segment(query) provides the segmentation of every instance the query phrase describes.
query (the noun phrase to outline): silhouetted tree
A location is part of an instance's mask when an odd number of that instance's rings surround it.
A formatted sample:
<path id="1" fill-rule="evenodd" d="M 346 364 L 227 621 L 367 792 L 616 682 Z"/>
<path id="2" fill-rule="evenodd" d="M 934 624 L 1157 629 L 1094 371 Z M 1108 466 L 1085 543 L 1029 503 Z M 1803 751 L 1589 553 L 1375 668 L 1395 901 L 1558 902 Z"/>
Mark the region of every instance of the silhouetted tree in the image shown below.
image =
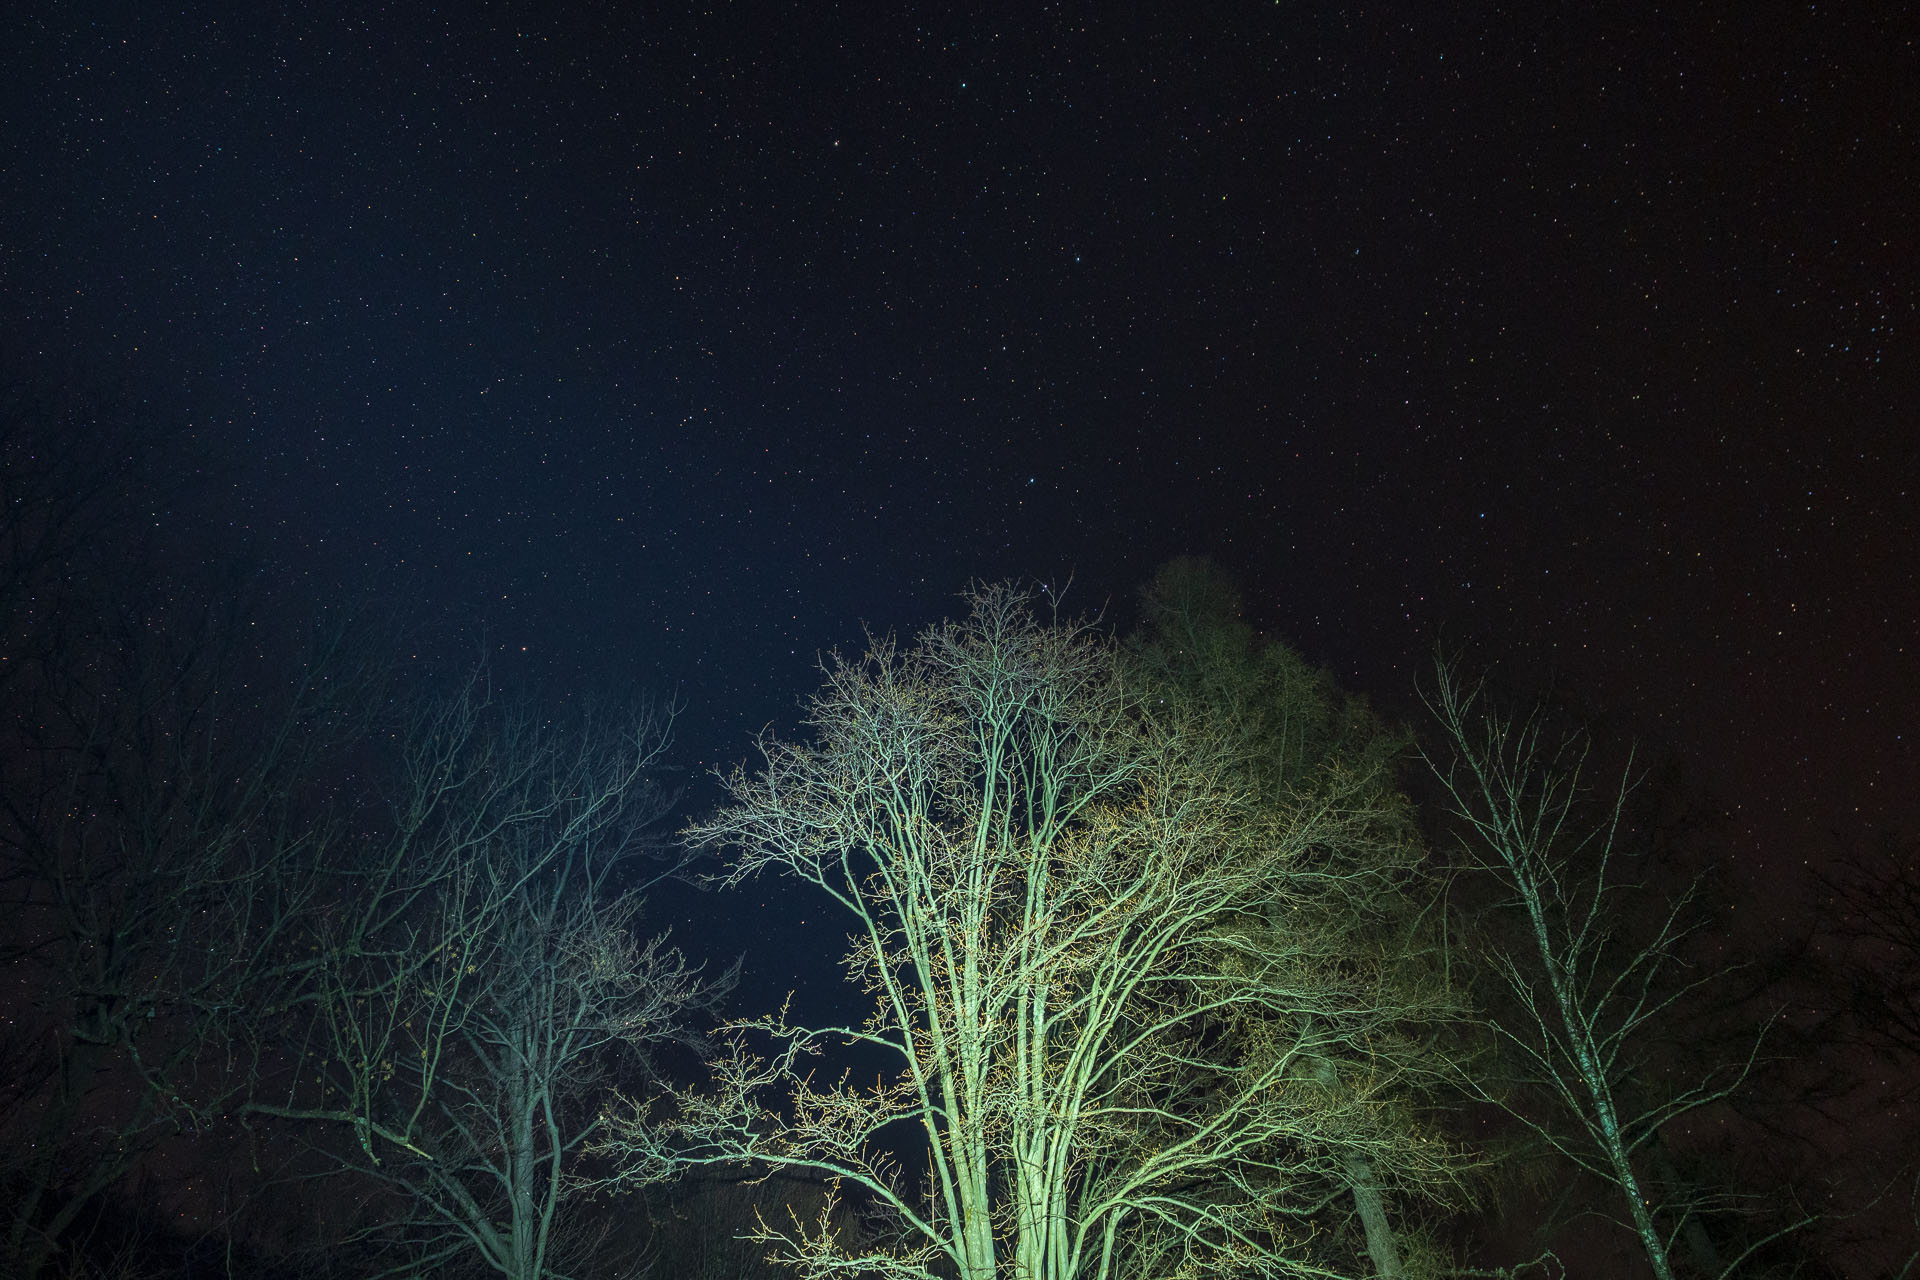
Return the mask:
<path id="1" fill-rule="evenodd" d="M 0 885 L 0 958 L 12 996 L 8 1032 L 27 1069 L 8 1081 L 0 1267 L 31 1277 L 61 1259 L 66 1235 L 168 1135 L 204 1129 L 245 1086 L 225 1049 L 248 1030 L 242 1011 L 273 927 L 267 889 L 294 863 L 310 863 L 326 833 L 310 792 L 318 763 L 355 734 L 377 666 L 363 661 L 354 626 L 322 628 L 302 652 L 284 652 L 285 627 L 260 626 L 258 577 L 230 555 L 208 555 L 184 510 L 193 505 L 175 435 L 70 402 L 57 410 L 17 392 L 0 403 Z"/>
<path id="2" fill-rule="evenodd" d="M 299 1050 L 277 1075 L 264 1072 L 247 1111 L 305 1125 L 339 1171 L 380 1188 L 378 1221 L 356 1234 L 396 1251 L 405 1269 L 441 1269 L 468 1260 L 511 1280 L 562 1274 L 576 1154 L 595 1130 L 601 1089 L 655 1047 L 689 1037 L 688 1016 L 721 992 L 662 939 L 638 936 L 641 897 L 631 878 L 644 834 L 673 801 L 653 780 L 669 741 L 673 709 L 652 707 L 620 721 L 548 719 L 531 707 L 494 707 L 478 673 L 458 694 L 423 713 L 404 730 L 401 774 L 383 821 L 343 852 L 330 882 L 302 892 L 302 916 L 271 1004 L 283 1043 Z"/>
<path id="3" fill-rule="evenodd" d="M 200 593 L 176 579 L 167 598 L 130 585 L 88 617 L 72 610 L 59 624 L 57 645 L 13 658 L 23 666 L 7 684 L 2 742 L 7 784 L 0 798 L 0 881 L 8 906 L 0 957 L 30 1004 L 15 1014 L 47 1069 L 17 1102 L 9 1129 L 29 1136 L 15 1165 L 5 1245 L 17 1273 L 35 1275 L 54 1257 L 66 1228 L 168 1134 L 199 1129 L 231 1106 L 247 1085 L 227 1049 L 253 1035 L 243 1011 L 285 917 L 274 916 L 274 885 L 315 858 L 327 832 L 305 807 L 315 763 L 349 732 L 356 679 L 339 632 L 283 681 L 245 654 L 246 622 L 226 590 Z"/>
<path id="4" fill-rule="evenodd" d="M 1659 1280 L 1673 1280 L 1672 1244 L 1717 1197 L 1696 1193 L 1657 1165 L 1660 1128 L 1683 1115 L 1725 1100 L 1747 1078 L 1759 1051 L 1760 1034 L 1750 1034 L 1741 1053 L 1672 1088 L 1655 1088 L 1648 1077 L 1646 1047 L 1694 989 L 1714 976 L 1675 980 L 1694 890 L 1652 902 L 1651 919 L 1635 929 L 1635 906 L 1652 898 L 1632 877 L 1626 805 L 1637 780 L 1631 764 L 1596 797 L 1588 791 L 1586 740 L 1578 735 L 1554 736 L 1542 711 L 1521 718 L 1489 704 L 1481 688 L 1467 685 L 1442 662 L 1429 698 L 1443 745 L 1427 756 L 1451 803 L 1470 864 L 1499 885 L 1514 921 L 1512 944 L 1494 946 L 1488 958 L 1510 996 L 1506 1013 L 1491 1018 L 1492 1029 L 1511 1047 L 1523 1083 L 1553 1101 L 1550 1119 L 1469 1075 L 1462 1078 L 1473 1092 L 1506 1108 L 1557 1154 L 1614 1187 L 1650 1267 Z M 1754 1241 L 1721 1268 L 1724 1277 L 1767 1243 L 1812 1221 L 1803 1215 Z"/>

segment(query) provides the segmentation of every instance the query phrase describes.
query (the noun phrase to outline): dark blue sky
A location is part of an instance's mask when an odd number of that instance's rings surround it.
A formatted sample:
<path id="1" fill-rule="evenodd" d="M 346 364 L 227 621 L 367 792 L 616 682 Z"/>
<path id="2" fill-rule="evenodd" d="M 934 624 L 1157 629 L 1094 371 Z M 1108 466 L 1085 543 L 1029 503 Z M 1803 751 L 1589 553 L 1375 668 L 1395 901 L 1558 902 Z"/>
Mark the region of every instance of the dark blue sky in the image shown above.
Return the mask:
<path id="1" fill-rule="evenodd" d="M 1234 5 L 998 9 L 725 5 L 697 14 L 635 6 L 16 6 L 0 39 L 0 353 L 12 378 L 125 392 L 232 462 L 235 538 L 260 538 L 291 583 L 385 583 L 425 625 L 485 626 L 513 668 L 548 683 L 680 685 L 689 760 L 738 759 L 761 723 L 790 727 L 816 651 L 937 618 L 970 577 L 1073 575 L 1082 605 L 1124 601 L 1160 560 L 1211 553 L 1243 578 L 1257 619 L 1389 703 L 1404 696 L 1436 633 L 1478 639 L 1560 677 L 1685 756 L 1738 816 L 1743 857 L 1794 866 L 1832 827 L 1916 818 L 1917 441 L 1914 244 L 1920 243 L 1920 66 L 1901 6 L 1761 3 L 1694 6 Z"/>

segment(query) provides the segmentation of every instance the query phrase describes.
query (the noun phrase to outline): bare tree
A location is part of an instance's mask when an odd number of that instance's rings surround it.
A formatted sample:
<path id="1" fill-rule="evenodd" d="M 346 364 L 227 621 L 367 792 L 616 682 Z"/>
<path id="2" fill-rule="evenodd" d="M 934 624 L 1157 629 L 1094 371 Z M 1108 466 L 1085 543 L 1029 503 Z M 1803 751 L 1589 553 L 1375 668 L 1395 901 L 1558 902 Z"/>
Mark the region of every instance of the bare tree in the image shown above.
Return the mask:
<path id="1" fill-rule="evenodd" d="M 494 708 L 477 676 L 462 692 L 420 717 L 408 733 L 402 773 L 382 835 L 370 836 L 328 890 L 311 897 L 300 943 L 291 949 L 276 1004 L 284 1043 L 301 1046 L 276 1101 L 263 1089 L 246 1105 L 250 1113 L 300 1123 L 320 1138 L 336 1168 L 379 1186 L 380 1223 L 362 1233 L 397 1251 L 404 1268 L 442 1268 L 465 1260 L 513 1280 L 559 1275 L 569 1206 L 577 1191 L 570 1162 L 596 1128 L 600 1090 L 664 1042 L 688 1038 L 688 1015 L 719 992 L 663 939 L 637 936 L 641 900 L 632 862 L 647 829 L 673 802 L 652 780 L 670 739 L 673 708 L 649 708 L 618 724 L 554 722 L 527 708 Z"/>
<path id="2" fill-rule="evenodd" d="M 1554 1103 L 1552 1118 L 1542 1117 L 1468 1074 L 1467 1087 L 1507 1109 L 1559 1155 L 1616 1189 L 1625 1217 L 1658 1280 L 1673 1280 L 1672 1242 L 1708 1203 L 1649 1173 L 1664 1124 L 1725 1100 L 1745 1081 L 1759 1054 L 1760 1032 L 1748 1037 L 1745 1052 L 1672 1089 L 1655 1090 L 1645 1069 L 1647 1044 L 1710 977 L 1675 979 L 1690 924 L 1691 888 L 1660 902 L 1630 878 L 1628 804 L 1636 779 L 1631 762 L 1597 797 L 1588 790 L 1586 739 L 1553 736 L 1542 712 L 1520 719 L 1488 705 L 1481 687 L 1466 685 L 1442 662 L 1428 701 L 1439 726 L 1445 753 L 1427 755 L 1460 823 L 1471 865 L 1498 882 L 1524 941 L 1494 949 L 1488 959 L 1512 997 L 1512 1013 L 1492 1018 L 1492 1027 L 1524 1063 L 1520 1073 Z M 1751 1244 L 1719 1272 L 1729 1276 L 1753 1251 L 1812 1220 L 1803 1216 Z M 1630 902 L 1654 900 L 1650 925 L 1634 930 Z"/>
<path id="3" fill-rule="evenodd" d="M 1407 854 L 1378 773 L 1333 765 L 1292 779 L 1285 796 L 1253 793 L 1235 739 L 1191 700 L 1141 675 L 1116 646 L 1084 624 L 1036 621 L 1022 592 L 999 586 L 976 591 L 968 619 L 934 628 L 908 651 L 877 639 L 861 661 L 833 660 L 811 708 L 812 744 L 763 741 L 764 769 L 730 778 L 731 805 L 688 831 L 696 844 L 737 848 L 731 880 L 777 869 L 819 887 L 847 912 L 856 930 L 846 969 L 873 998 L 873 1014 L 859 1026 L 798 1027 L 781 1015 L 735 1025 L 713 1089 L 678 1093 L 670 1117 L 625 1110 L 604 1146 L 636 1178 L 737 1162 L 828 1173 L 891 1214 L 864 1246 L 834 1231 L 831 1204 L 815 1223 L 765 1224 L 764 1238 L 810 1278 L 864 1271 L 890 1277 L 1109 1277 L 1138 1274 L 1338 1275 L 1322 1228 L 1349 1193 L 1353 1158 L 1402 1187 L 1436 1186 L 1451 1177 L 1451 1152 L 1402 1123 L 1403 1010 L 1381 1008 L 1380 955 L 1357 937 L 1370 898 Z M 812 1064 L 831 1043 L 853 1041 L 890 1055 L 896 1072 L 869 1085 L 815 1077 Z M 890 1156 L 888 1136 L 912 1131 L 925 1142 L 926 1183 L 911 1188 Z"/>

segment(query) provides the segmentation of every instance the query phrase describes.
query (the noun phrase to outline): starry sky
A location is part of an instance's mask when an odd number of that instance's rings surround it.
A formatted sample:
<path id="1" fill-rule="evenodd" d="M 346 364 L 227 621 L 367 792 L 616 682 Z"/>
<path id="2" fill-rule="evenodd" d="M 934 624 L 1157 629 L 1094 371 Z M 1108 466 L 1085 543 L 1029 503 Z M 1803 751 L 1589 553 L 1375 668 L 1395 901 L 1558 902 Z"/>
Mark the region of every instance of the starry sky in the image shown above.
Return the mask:
<path id="1" fill-rule="evenodd" d="M 1770 894 L 1843 830 L 1920 826 L 1916 255 L 1920 237 L 1920 29 L 1899 4 L 1283 4 L 917 6 L 367 5 L 13 5 L 0 40 L 0 350 L 10 380 L 114 388 L 221 458 L 223 527 L 316 595 L 379 583 L 425 625 L 484 630 L 503 670 L 555 686 L 678 688 L 689 768 L 743 758 L 761 725 L 792 731 L 821 650 L 860 645 L 863 624 L 908 632 L 951 611 L 969 578 L 1072 579 L 1070 600 L 1125 621 L 1132 591 L 1170 555 L 1210 554 L 1242 579 L 1253 618 L 1389 706 L 1403 705 L 1438 636 L 1538 669 L 1682 759 L 1733 818 L 1729 847 Z"/>

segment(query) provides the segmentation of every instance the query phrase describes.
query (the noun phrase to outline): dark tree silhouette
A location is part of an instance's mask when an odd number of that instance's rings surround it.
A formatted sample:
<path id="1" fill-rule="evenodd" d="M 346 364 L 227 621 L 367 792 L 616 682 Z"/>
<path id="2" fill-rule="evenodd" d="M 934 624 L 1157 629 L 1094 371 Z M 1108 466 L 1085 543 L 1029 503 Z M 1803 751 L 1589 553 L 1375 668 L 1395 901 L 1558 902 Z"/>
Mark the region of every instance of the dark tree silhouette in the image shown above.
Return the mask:
<path id="1" fill-rule="evenodd" d="M 300 911 L 267 1012 L 295 1057 L 276 1072 L 264 1069 L 245 1110 L 301 1127 L 335 1171 L 377 1188 L 378 1222 L 357 1233 L 402 1269 L 440 1269 L 468 1260 L 511 1280 L 531 1280 L 570 1270 L 568 1206 L 580 1192 L 572 1160 L 596 1130 L 601 1090 L 668 1041 L 691 1041 L 688 1018 L 723 994 L 728 980 L 707 981 L 662 937 L 642 938 L 635 854 L 674 798 L 655 784 L 656 768 L 669 745 L 673 708 L 651 707 L 617 720 L 549 718 L 530 706 L 496 707 L 479 672 L 454 696 L 425 709 L 404 730 L 399 776 L 381 815 L 363 815 L 358 836 L 296 893 Z"/>

